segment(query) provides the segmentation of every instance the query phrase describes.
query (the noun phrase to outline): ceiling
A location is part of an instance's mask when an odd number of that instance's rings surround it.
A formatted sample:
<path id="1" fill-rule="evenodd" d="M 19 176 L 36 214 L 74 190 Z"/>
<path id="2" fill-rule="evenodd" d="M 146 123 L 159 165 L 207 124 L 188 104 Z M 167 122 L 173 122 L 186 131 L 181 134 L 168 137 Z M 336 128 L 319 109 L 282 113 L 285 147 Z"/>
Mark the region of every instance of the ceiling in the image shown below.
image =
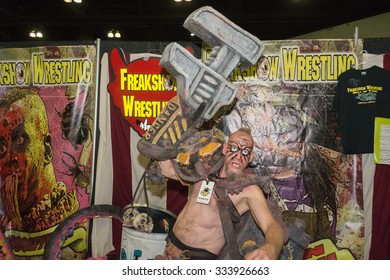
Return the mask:
<path id="1" fill-rule="evenodd" d="M 187 16 L 193 11 L 202 6 L 211 6 L 238 25 L 262 40 L 281 40 L 295 37 L 299 35 L 385 13 L 390 11 L 390 0 L 238 0 L 192 0 L 192 2 L 182 2 L 178 3 L 173 0 L 85 0 L 80 4 L 74 3 L 68 4 L 60 0 L 0 0 L 0 42 L 28 41 L 33 40 L 27 36 L 31 30 L 35 28 L 41 30 L 45 37 L 37 40 L 54 41 L 68 41 L 91 40 L 98 38 L 107 39 L 106 35 L 110 29 L 119 30 L 123 37 L 119 40 L 136 41 L 200 41 L 195 37 L 190 37 L 188 32 L 182 25 Z"/>

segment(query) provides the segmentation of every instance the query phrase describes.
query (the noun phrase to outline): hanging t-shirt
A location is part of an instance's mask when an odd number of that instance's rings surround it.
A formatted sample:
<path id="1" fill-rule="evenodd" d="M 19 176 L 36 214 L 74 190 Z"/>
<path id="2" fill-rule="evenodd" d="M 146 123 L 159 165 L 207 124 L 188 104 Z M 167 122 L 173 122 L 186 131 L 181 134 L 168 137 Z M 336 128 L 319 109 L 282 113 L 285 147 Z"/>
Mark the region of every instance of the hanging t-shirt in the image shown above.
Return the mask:
<path id="1" fill-rule="evenodd" d="M 333 111 L 337 111 L 339 114 L 338 118 L 340 127 L 344 154 L 354 154 L 373 153 L 374 125 L 375 117 L 390 117 L 390 72 L 377 66 L 373 66 L 364 70 L 350 69 L 342 73 L 338 78 L 338 82 L 335 96 L 333 104 Z"/>

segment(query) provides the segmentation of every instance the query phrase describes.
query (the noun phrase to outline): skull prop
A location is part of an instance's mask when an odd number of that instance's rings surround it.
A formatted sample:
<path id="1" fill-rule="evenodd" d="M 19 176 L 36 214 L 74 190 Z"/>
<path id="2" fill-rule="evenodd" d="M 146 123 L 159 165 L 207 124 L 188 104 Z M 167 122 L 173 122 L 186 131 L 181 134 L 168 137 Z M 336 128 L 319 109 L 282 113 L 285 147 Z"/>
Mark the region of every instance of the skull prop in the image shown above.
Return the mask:
<path id="1" fill-rule="evenodd" d="M 148 233 L 152 232 L 153 228 L 154 227 L 152 218 L 145 213 L 139 213 L 134 219 L 133 223 L 136 230 L 144 232 L 148 232 Z"/>
<path id="2" fill-rule="evenodd" d="M 133 208 L 130 208 L 126 210 L 123 217 L 123 226 L 130 227 L 134 227 L 134 220 L 136 216 L 140 214 L 139 211 Z"/>

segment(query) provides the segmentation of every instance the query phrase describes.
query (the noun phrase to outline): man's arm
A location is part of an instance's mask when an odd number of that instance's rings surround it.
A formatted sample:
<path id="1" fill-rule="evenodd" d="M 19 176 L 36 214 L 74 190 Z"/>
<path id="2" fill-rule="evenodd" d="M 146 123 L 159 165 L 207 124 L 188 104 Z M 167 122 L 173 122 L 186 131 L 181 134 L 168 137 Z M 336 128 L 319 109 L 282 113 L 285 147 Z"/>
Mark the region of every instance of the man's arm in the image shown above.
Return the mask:
<path id="1" fill-rule="evenodd" d="M 146 170 L 146 177 L 154 184 L 163 185 L 167 183 L 167 179 L 171 179 L 178 180 L 175 171 L 172 161 L 172 160 L 168 159 L 170 160 L 160 161 L 153 161 L 150 165 Z"/>
<path id="2" fill-rule="evenodd" d="M 179 181 L 184 186 L 190 186 L 191 184 L 182 180 L 179 175 L 178 175 L 174 166 L 173 159 L 168 159 L 170 160 L 158 161 L 154 161 L 149 167 L 146 171 L 147 173 L 147 177 L 152 183 L 157 184 L 166 184 L 167 180 L 167 179 L 171 179 Z"/>
<path id="3" fill-rule="evenodd" d="M 247 199 L 249 208 L 256 222 L 262 230 L 264 234 L 265 238 L 265 242 L 261 247 L 246 255 L 244 258 L 248 260 L 263 259 L 269 260 L 274 259 L 278 259 L 280 253 L 283 245 L 286 234 L 283 227 L 274 217 L 267 204 L 267 202 L 261 190 L 258 186 L 253 185 L 244 189 L 248 192 Z"/>

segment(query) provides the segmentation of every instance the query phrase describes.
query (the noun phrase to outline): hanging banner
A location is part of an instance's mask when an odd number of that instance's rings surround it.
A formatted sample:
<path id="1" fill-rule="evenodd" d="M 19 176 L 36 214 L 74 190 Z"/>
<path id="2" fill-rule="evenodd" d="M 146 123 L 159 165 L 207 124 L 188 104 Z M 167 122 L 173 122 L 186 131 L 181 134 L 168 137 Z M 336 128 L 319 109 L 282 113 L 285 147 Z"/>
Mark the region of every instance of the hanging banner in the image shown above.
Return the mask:
<path id="1" fill-rule="evenodd" d="M 147 54 L 127 63 L 123 61 L 124 57 L 121 57 L 117 49 L 112 49 L 111 56 L 112 68 L 116 78 L 108 86 L 108 90 L 112 97 L 115 105 L 120 109 L 122 115 L 131 126 L 135 130 L 142 136 L 160 113 L 172 97 L 176 95 L 175 78 L 171 75 L 159 65 L 161 57 L 151 56 Z"/>
<path id="2" fill-rule="evenodd" d="M 338 77 L 342 72 L 358 65 L 362 55 L 362 41 L 355 45 L 352 40 L 265 41 L 265 49 L 257 64 L 247 69 L 236 69 L 230 78 L 238 88 L 237 101 L 232 111 L 223 119 L 223 128 L 227 134 L 241 127 L 247 127 L 251 129 L 255 142 L 254 150 L 256 154 L 253 162 L 259 173 L 270 177 L 273 183 L 270 187 L 270 193 L 277 202 L 286 222 L 298 225 L 311 237 L 311 242 L 305 252 L 304 259 L 363 259 L 364 238 L 362 185 L 362 164 L 360 155 L 344 155 L 342 151 L 341 140 L 335 114 L 331 110 Z M 207 47 L 203 55 L 207 55 Z"/>
<path id="3" fill-rule="evenodd" d="M 107 82 L 107 93 L 110 97 L 110 105 L 113 109 L 110 114 L 113 156 L 113 162 L 114 184 L 113 188 L 114 194 L 113 201 L 114 205 L 124 207 L 133 202 L 146 203 L 147 199 L 142 192 L 138 192 L 139 197 L 133 197 L 136 187 L 141 184 L 142 177 L 149 159 L 139 153 L 136 147 L 139 140 L 163 109 L 171 98 L 176 95 L 176 80 L 165 70 L 160 65 L 160 55 L 146 52 L 142 53 L 131 53 L 125 52 L 126 44 L 121 49 L 113 48 L 107 56 L 111 72 L 109 81 L 102 80 L 102 84 Z M 150 204 L 167 210 L 167 191 L 164 187 L 147 184 L 149 189 Z M 99 113 L 102 118 L 107 117 L 106 108 Z M 100 161 L 98 161 L 98 170 L 100 167 Z M 120 191 L 120 195 L 116 195 L 117 191 Z M 162 50 L 157 52 L 161 54 Z M 118 176 L 115 174 L 123 174 Z"/>
<path id="4" fill-rule="evenodd" d="M 96 45 L 84 46 L 44 46 L 20 48 L 8 48 L 0 49 L 0 171 L 1 176 L 0 195 L 0 204 L 1 230 L 5 232 L 14 254 L 18 258 L 41 258 L 50 235 L 61 221 L 76 211 L 89 205 L 90 201 L 92 160 L 93 156 L 95 101 Z M 63 253 L 63 258 L 77 258 L 85 255 L 87 246 L 87 225 L 79 227 L 67 241 Z"/>

